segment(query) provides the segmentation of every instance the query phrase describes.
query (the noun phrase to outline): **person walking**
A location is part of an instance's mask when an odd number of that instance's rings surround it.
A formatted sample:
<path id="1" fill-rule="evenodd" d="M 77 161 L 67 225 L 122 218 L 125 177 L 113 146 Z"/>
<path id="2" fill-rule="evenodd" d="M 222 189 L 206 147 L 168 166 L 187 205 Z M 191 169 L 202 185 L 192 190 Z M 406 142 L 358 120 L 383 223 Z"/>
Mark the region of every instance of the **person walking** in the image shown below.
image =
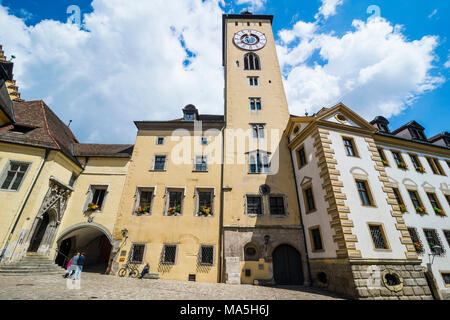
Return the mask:
<path id="1" fill-rule="evenodd" d="M 85 254 L 83 251 L 77 261 L 77 269 L 75 274 L 73 280 L 78 280 L 81 274 L 83 267 L 83 266 L 85 262 Z"/>
<path id="2" fill-rule="evenodd" d="M 63 277 L 66 278 L 73 275 L 76 272 L 77 268 L 77 262 L 80 255 L 80 252 L 77 252 L 74 256 L 69 262 L 67 266 L 67 271 Z"/>
<path id="3" fill-rule="evenodd" d="M 149 273 L 149 269 L 150 267 L 148 262 L 147 262 L 141 273 L 141 276 L 140 274 L 139 279 L 143 279 L 144 276 L 148 273 Z"/>

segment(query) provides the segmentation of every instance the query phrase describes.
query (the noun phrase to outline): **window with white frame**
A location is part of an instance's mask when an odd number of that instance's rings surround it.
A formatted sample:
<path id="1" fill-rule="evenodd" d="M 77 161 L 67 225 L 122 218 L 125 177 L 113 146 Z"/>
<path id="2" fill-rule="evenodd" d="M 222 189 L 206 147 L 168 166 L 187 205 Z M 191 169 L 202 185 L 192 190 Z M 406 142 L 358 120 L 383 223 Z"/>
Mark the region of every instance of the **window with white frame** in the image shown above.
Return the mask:
<path id="1" fill-rule="evenodd" d="M 159 145 L 163 145 L 164 143 L 164 137 L 157 137 L 156 144 Z"/>
<path id="2" fill-rule="evenodd" d="M 183 204 L 184 193 L 184 189 L 174 188 L 168 188 L 166 194 L 167 201 L 166 204 L 167 209 L 166 210 L 166 215 L 180 215 L 182 214 Z"/>
<path id="3" fill-rule="evenodd" d="M 249 173 L 258 173 L 256 174 L 265 173 L 270 173 L 270 164 L 269 160 L 268 153 L 264 151 L 255 151 L 249 153 Z"/>
<path id="4" fill-rule="evenodd" d="M 195 162 L 194 171 L 201 171 L 205 172 L 208 170 L 207 161 L 207 155 L 196 155 L 195 158 Z"/>
<path id="5" fill-rule="evenodd" d="M 155 155 L 153 161 L 152 166 L 152 170 L 157 171 L 165 171 L 166 169 L 167 159 L 167 155 Z"/>
<path id="6" fill-rule="evenodd" d="M 212 216 L 213 214 L 213 207 L 214 189 L 206 188 L 196 188 L 196 193 L 195 191 L 196 199 L 196 215 L 199 216 Z"/>
<path id="7" fill-rule="evenodd" d="M 107 185 L 90 185 L 86 202 L 85 206 L 84 211 L 94 211 L 99 212 L 103 211 L 105 205 L 106 199 L 106 197 L 108 193 L 109 186 Z"/>
<path id="8" fill-rule="evenodd" d="M 151 213 L 152 206 L 155 188 L 154 190 L 154 187 L 138 187 L 137 190 L 136 195 L 136 199 L 134 213 L 138 215 L 142 215 L 146 214 L 147 215 Z"/>
<path id="9" fill-rule="evenodd" d="M 265 135 L 264 133 L 265 125 L 263 124 L 252 124 L 252 134 L 253 138 L 258 139 L 260 138 L 263 139 Z"/>
<path id="10" fill-rule="evenodd" d="M 8 165 L 1 178 L 1 189 L 4 190 L 14 191 L 18 191 L 24 179 L 30 165 L 29 163 L 20 162 L 16 161 L 9 161 Z"/>
<path id="11" fill-rule="evenodd" d="M 249 81 L 249 85 L 252 86 L 258 86 L 258 77 L 248 77 Z"/>

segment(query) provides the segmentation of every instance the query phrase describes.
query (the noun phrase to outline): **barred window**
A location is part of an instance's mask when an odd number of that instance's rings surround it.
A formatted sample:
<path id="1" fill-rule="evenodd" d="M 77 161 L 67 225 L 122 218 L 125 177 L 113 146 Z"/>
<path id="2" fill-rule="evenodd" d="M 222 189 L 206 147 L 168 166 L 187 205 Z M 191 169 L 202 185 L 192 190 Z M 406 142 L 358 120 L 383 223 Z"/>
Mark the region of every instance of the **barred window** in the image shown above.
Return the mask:
<path id="1" fill-rule="evenodd" d="M 321 236 L 320 232 L 320 228 L 315 228 L 310 230 L 311 234 L 311 235 L 313 247 L 313 251 L 315 251 L 322 250 L 323 248 Z"/>
<path id="2" fill-rule="evenodd" d="M 439 237 L 436 230 L 434 229 L 423 229 L 425 235 L 430 249 L 431 249 L 432 252 L 441 254 L 445 251 L 443 246 L 440 241 Z M 435 246 L 440 246 L 440 252 L 438 252 L 439 250 L 436 249 Z"/>
<path id="3" fill-rule="evenodd" d="M 247 196 L 247 214 L 252 214 L 261 215 L 262 213 L 262 198 L 259 196 Z"/>
<path id="4" fill-rule="evenodd" d="M 383 228 L 379 225 L 371 225 L 369 226 L 374 245 L 376 249 L 387 249 L 387 247 L 384 235 L 382 229 Z"/>
<path id="5" fill-rule="evenodd" d="M 269 197 L 270 213 L 272 215 L 285 215 L 284 198 L 285 197 L 279 196 L 271 196 Z"/>
<path id="6" fill-rule="evenodd" d="M 214 246 L 206 245 L 202 245 L 200 249 L 200 263 L 203 265 L 213 265 L 214 257 Z"/>
<path id="7" fill-rule="evenodd" d="M 143 260 L 145 247 L 145 244 L 134 244 L 132 245 L 131 256 L 131 262 L 141 264 Z"/>
<path id="8" fill-rule="evenodd" d="M 29 164 L 25 163 L 10 161 L 9 165 L 9 169 L 7 171 L 4 175 L 3 181 L 1 185 L 1 189 L 17 191 L 19 188 L 24 178 L 25 174 L 28 170 Z"/>
<path id="9" fill-rule="evenodd" d="M 176 256 L 177 246 L 175 245 L 164 245 L 163 250 L 163 259 L 162 263 L 165 264 L 169 264 L 174 265 L 176 260 Z"/>
<path id="10" fill-rule="evenodd" d="M 413 244 L 414 245 L 416 250 L 419 254 L 423 252 L 423 246 L 418 234 L 415 228 L 410 227 L 409 226 L 408 231 L 411 237 Z"/>

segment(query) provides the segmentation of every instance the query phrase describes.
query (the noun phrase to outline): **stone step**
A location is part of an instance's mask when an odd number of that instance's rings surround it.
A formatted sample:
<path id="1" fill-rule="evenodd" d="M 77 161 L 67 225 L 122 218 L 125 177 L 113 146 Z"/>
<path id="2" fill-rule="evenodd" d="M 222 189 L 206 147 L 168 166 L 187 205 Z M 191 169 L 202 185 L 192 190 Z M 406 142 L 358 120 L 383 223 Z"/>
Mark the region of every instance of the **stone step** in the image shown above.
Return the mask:
<path id="1" fill-rule="evenodd" d="M 64 271 L 66 270 L 20 270 L 17 269 L 13 270 L 0 270 L 0 275 L 11 274 L 42 274 L 46 273 L 53 274 L 62 274 L 66 273 Z"/>
<path id="2" fill-rule="evenodd" d="M 0 272 L 0 276 L 32 276 L 37 274 L 42 275 L 63 275 L 63 273 L 59 272 L 52 271 L 54 272 L 49 272 L 31 273 L 6 273 Z"/>
<path id="3" fill-rule="evenodd" d="M 66 270 L 56 265 L 50 265 L 48 266 L 41 266 L 37 267 L 31 266 L 2 266 L 0 267 L 0 271 L 3 270 Z"/>

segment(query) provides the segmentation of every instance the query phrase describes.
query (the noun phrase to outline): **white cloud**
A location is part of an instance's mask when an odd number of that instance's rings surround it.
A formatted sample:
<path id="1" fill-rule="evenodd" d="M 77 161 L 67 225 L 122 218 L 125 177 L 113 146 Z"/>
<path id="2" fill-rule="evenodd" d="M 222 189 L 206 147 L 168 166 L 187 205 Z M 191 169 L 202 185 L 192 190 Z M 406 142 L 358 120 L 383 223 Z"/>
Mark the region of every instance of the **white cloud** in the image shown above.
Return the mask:
<path id="1" fill-rule="evenodd" d="M 325 19 L 336 14 L 336 8 L 341 5 L 343 4 L 343 0 L 322 0 L 322 4 L 320 8 L 319 7 L 319 12 L 315 15 L 315 19 L 319 19 L 320 16 L 323 16 L 324 18 Z"/>
<path id="2" fill-rule="evenodd" d="M 268 0 L 237 0 L 234 2 L 238 5 L 243 5 L 247 4 L 249 5 L 248 10 L 252 11 L 261 10 L 263 9 L 267 1 Z"/>
<path id="3" fill-rule="evenodd" d="M 300 38 L 300 42 L 290 47 L 282 41 L 277 46 L 281 65 L 284 71 L 286 91 L 291 113 L 302 115 L 307 109 L 309 113 L 317 111 L 322 107 L 328 107 L 342 101 L 368 119 L 378 115 L 389 116 L 398 114 L 422 94 L 435 88 L 444 81 L 444 77 L 431 75 L 435 58 L 434 50 L 439 42 L 436 36 L 426 36 L 419 40 L 410 41 L 401 33 L 402 27 L 393 26 L 383 18 L 376 18 L 365 22 L 357 20 L 353 22 L 354 30 L 340 37 L 322 33 L 309 34 L 306 39 L 295 29 L 280 31 L 280 38 L 290 40 L 296 37 Z M 312 66 L 307 62 L 317 52 L 322 60 L 320 65 L 316 64 Z"/>
<path id="4" fill-rule="evenodd" d="M 134 142 L 136 129 L 132 120 L 161 120 L 181 117 L 181 108 L 188 103 L 196 105 L 201 113 L 223 114 L 223 73 L 221 63 L 221 0 L 193 0 L 171 1 L 169 9 L 165 0 L 142 1 L 96 0 L 92 3 L 94 11 L 84 17 L 84 30 L 79 30 L 76 26 L 49 20 L 42 21 L 35 26 L 27 27 L 24 21 L 8 13 L 5 7 L 0 6 L 0 41 L 7 55 L 16 54 L 14 74 L 23 98 L 28 100 L 46 98 L 50 105 L 65 123 L 72 119 L 71 128 L 83 142 L 122 143 Z M 190 59 L 186 49 L 195 54 Z"/>

